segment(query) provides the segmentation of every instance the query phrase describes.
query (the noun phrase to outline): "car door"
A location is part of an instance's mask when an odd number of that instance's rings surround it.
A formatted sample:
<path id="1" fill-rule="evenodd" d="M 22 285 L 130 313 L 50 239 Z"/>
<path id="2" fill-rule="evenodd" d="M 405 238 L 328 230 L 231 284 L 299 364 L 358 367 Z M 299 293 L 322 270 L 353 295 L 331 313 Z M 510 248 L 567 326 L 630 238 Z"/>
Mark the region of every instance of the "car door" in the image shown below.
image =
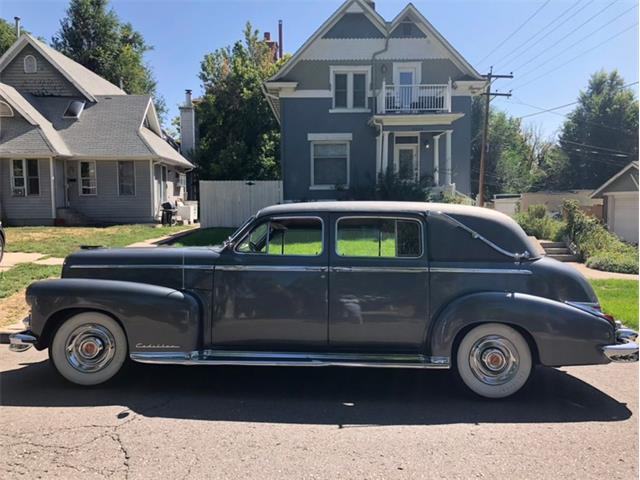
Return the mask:
<path id="1" fill-rule="evenodd" d="M 301 351 L 326 348 L 327 342 L 328 302 L 328 251 L 324 216 L 315 214 L 311 216 L 300 215 L 271 217 L 259 219 L 241 240 L 222 254 L 214 271 L 214 305 L 212 329 L 212 343 L 214 347 L 274 351 Z"/>
<path id="2" fill-rule="evenodd" d="M 428 281 L 428 267 L 425 249 L 425 222 L 420 216 L 402 215 L 386 215 L 344 216 L 333 214 L 331 220 L 332 234 L 331 238 L 329 292 L 329 344 L 334 349 L 353 351 L 417 352 L 422 351 L 429 308 Z"/>

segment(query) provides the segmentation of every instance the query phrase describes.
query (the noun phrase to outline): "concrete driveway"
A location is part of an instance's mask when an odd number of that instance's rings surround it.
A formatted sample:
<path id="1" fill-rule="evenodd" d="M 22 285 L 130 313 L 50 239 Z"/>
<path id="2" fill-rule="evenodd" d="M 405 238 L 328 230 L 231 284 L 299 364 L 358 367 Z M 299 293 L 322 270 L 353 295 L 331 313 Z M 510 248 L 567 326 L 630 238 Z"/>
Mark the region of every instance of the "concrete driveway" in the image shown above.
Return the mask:
<path id="1" fill-rule="evenodd" d="M 445 479 L 494 478 L 522 479 L 573 478 L 638 479 L 638 364 L 537 370 L 532 382 L 513 398 L 502 401 L 486 401 L 458 393 L 447 372 L 375 369 L 179 367 L 133 365 L 109 386 L 85 389 L 67 384 L 55 375 L 42 352 L 9 353 L 6 346 L 0 346 L 0 362 L 2 394 L 0 478 L 97 478 L 164 479 L 193 478 L 258 479 L 307 478 L 350 479 L 441 478 Z"/>

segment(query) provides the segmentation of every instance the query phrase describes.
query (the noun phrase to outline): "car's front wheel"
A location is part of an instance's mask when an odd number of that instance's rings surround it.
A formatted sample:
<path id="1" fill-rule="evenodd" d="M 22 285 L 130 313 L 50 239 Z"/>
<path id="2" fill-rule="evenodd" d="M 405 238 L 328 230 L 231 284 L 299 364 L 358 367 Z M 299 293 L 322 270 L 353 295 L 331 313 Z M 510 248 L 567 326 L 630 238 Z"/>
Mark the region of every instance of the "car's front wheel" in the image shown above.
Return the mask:
<path id="1" fill-rule="evenodd" d="M 105 314 L 98 312 L 83 312 L 69 318 L 59 327 L 54 336 L 49 349 L 50 357 L 57 371 L 65 378 L 74 383 L 87 386 L 100 384 L 112 378 L 122 368 L 127 356 L 127 341 L 124 331 L 117 321 Z"/>
<path id="2" fill-rule="evenodd" d="M 477 326 L 468 332 L 463 338 L 458 347 L 456 358 L 457 371 L 464 384 L 471 390 L 477 394 L 488 398 L 502 398 L 512 395 L 525 385 L 530 375 L 532 368 L 532 356 L 528 343 L 518 331 L 504 324 L 489 323 Z"/>

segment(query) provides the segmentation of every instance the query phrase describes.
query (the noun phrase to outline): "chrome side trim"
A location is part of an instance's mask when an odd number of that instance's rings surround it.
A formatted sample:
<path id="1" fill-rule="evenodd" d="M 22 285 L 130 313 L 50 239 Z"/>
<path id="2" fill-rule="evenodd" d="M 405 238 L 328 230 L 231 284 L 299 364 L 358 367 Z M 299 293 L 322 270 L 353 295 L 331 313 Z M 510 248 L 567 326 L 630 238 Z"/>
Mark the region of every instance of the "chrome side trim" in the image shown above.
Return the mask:
<path id="1" fill-rule="evenodd" d="M 504 255 L 512 258 L 517 261 L 521 261 L 523 259 L 527 259 L 531 257 L 531 253 L 527 251 L 520 253 L 511 252 L 501 247 L 464 224 L 451 216 L 440 211 L 430 212 L 428 214 L 434 214 L 459 227 L 471 234 L 472 238 L 480 240 L 498 252 Z"/>
<path id="2" fill-rule="evenodd" d="M 225 351 L 217 350 L 205 350 L 190 352 L 134 352 L 129 355 L 131 359 L 141 363 L 164 364 L 203 365 L 233 365 L 256 366 L 331 366 L 354 367 L 395 368 L 439 369 L 450 369 L 449 357 L 430 357 L 422 355 L 402 355 L 331 353 L 268 352 Z"/>
<path id="3" fill-rule="evenodd" d="M 168 265 L 157 265 L 159 264 L 146 265 L 134 264 L 136 265 L 113 264 L 106 264 L 102 265 L 98 264 L 92 264 L 82 265 L 76 264 L 69 267 L 72 269 L 146 269 L 169 269 L 176 270 L 181 269 L 210 270 L 214 270 L 214 265 L 178 265 L 174 264 Z"/>
<path id="4" fill-rule="evenodd" d="M 531 275 L 533 271 L 527 270 L 514 269 L 484 268 L 459 268 L 437 267 L 431 267 L 429 272 L 436 273 L 459 273 L 482 274 L 510 274 Z"/>
<path id="5" fill-rule="evenodd" d="M 395 267 L 377 266 L 375 267 L 331 267 L 329 271 L 336 273 L 348 272 L 379 273 L 424 273 L 428 272 L 428 267 Z"/>
<path id="6" fill-rule="evenodd" d="M 216 270 L 225 271 L 243 271 L 266 272 L 327 272 L 329 267 L 323 266 L 293 266 L 271 265 L 220 265 L 215 267 Z"/>

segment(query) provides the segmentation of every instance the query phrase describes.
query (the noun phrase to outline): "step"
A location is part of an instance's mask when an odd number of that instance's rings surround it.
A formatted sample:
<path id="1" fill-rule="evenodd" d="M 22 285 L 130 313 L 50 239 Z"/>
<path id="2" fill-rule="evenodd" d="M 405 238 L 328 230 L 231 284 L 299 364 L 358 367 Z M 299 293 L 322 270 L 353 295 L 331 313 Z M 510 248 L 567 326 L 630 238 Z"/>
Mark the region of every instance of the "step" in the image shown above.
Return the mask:
<path id="1" fill-rule="evenodd" d="M 566 247 L 548 247 L 544 249 L 547 255 L 558 254 L 571 254 L 570 250 Z"/>
<path id="2" fill-rule="evenodd" d="M 563 262 L 577 262 L 578 258 L 574 255 L 570 254 L 554 254 L 550 255 L 547 255 L 547 257 Z"/>
<path id="3" fill-rule="evenodd" d="M 542 241 L 541 241 L 539 242 L 541 245 L 546 250 L 548 248 L 559 248 L 566 247 L 566 244 L 563 242 Z"/>

